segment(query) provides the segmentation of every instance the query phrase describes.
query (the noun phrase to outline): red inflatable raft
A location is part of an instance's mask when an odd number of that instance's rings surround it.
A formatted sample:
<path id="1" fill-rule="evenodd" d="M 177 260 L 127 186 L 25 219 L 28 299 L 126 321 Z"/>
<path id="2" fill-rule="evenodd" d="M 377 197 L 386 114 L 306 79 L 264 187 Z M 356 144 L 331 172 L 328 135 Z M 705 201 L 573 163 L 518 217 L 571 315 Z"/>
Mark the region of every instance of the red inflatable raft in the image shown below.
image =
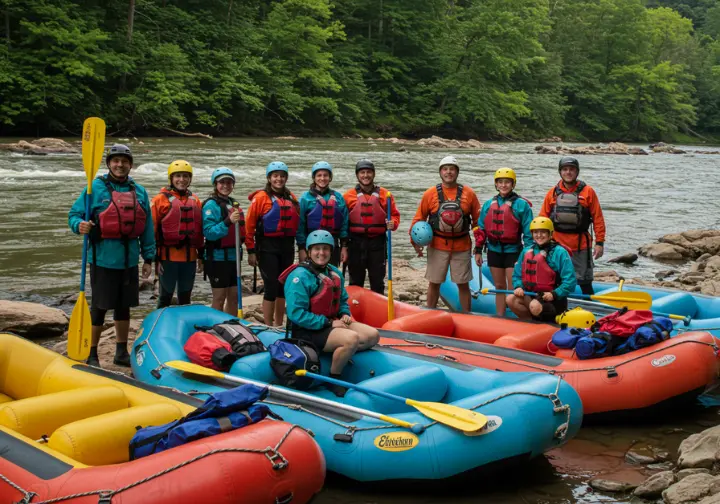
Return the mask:
<path id="1" fill-rule="evenodd" d="M 387 322 L 387 298 L 371 291 L 349 285 L 350 306 L 354 319 L 381 329 L 381 345 L 415 353 L 501 371 L 534 371 L 558 374 L 579 392 L 586 415 L 625 410 L 636 410 L 694 399 L 717 377 L 720 366 L 717 346 L 713 336 L 705 332 L 687 332 L 655 345 L 622 355 L 578 361 L 572 350 L 550 351 L 549 343 L 558 326 L 482 315 L 453 313 L 440 310 L 429 310 L 395 301 L 395 320 Z"/>

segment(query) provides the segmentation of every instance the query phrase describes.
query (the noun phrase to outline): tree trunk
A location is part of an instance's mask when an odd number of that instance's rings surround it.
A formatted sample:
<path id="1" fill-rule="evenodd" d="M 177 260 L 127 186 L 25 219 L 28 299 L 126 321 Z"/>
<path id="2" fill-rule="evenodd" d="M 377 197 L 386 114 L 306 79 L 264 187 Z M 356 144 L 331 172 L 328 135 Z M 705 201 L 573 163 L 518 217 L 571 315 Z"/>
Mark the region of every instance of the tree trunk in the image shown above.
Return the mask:
<path id="1" fill-rule="evenodd" d="M 5 13 L 4 11 L 5 17 L 5 36 L 7 45 L 9 48 L 11 44 L 10 31 L 10 17 L 9 8 L 6 8 Z"/>
<path id="2" fill-rule="evenodd" d="M 233 5 L 233 0 L 230 0 L 228 9 L 227 20 L 227 24 L 230 25 L 231 15 L 231 13 Z"/>
<path id="3" fill-rule="evenodd" d="M 129 4 L 128 17 L 128 25 L 127 40 L 128 44 L 132 43 L 133 30 L 134 22 L 135 4 L 135 0 L 130 0 Z"/>

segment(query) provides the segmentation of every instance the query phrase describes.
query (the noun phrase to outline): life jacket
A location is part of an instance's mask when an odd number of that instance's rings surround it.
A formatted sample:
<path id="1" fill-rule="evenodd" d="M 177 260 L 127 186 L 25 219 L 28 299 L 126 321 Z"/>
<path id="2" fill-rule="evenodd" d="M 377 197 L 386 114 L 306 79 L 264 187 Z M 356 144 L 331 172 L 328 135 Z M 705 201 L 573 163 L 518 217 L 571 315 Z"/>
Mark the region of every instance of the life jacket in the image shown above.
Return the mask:
<path id="1" fill-rule="evenodd" d="M 187 198 L 185 202 L 168 191 L 160 192 L 167 198 L 170 204 L 170 208 L 168 212 L 161 220 L 158 227 L 158 247 L 177 247 L 186 246 L 189 256 L 191 248 L 198 249 L 203 247 L 204 243 L 202 224 L 202 210 L 196 203 L 200 200 L 188 191 Z"/>
<path id="2" fill-rule="evenodd" d="M 268 405 L 255 403 L 264 399 L 268 393 L 268 388 L 246 383 L 238 387 L 212 394 L 201 406 L 184 417 L 164 425 L 156 426 L 139 427 L 129 444 L 130 460 L 133 460 L 170 449 L 196 440 L 237 429 L 260 421 L 267 416 L 279 418 L 269 410 Z"/>
<path id="3" fill-rule="evenodd" d="M 237 359 L 250 355 L 266 351 L 267 349 L 253 331 L 243 324 L 235 320 L 229 321 L 211 326 L 194 326 L 197 330 L 188 340 L 184 346 L 185 351 L 191 361 L 196 364 L 218 370 L 228 370 Z"/>
<path id="4" fill-rule="evenodd" d="M 554 226 L 554 230 L 559 232 L 576 234 L 587 233 L 592 221 L 592 217 L 589 209 L 581 204 L 579 195 L 586 186 L 584 182 L 578 181 L 576 189 L 572 193 L 563 192 L 558 183 L 554 190 L 556 202 L 551 211 L 550 216 Z"/>
<path id="5" fill-rule="evenodd" d="M 342 227 L 343 217 L 340 207 L 339 207 L 335 193 L 331 192 L 327 202 L 320 193 L 314 190 L 310 191 L 315 195 L 317 204 L 307 213 L 306 218 L 307 233 L 320 229 L 328 231 L 333 235 L 338 235 Z"/>
<path id="6" fill-rule="evenodd" d="M 288 276 L 298 267 L 302 267 L 313 273 L 320 283 L 318 290 L 310 297 L 310 304 L 309 311 L 314 314 L 319 315 L 323 315 L 329 318 L 333 318 L 337 317 L 340 307 L 341 287 L 341 278 L 335 271 L 328 267 L 330 276 L 317 272 L 313 266 L 307 261 L 292 265 L 282 272 L 278 279 L 281 284 L 284 284 Z"/>
<path id="7" fill-rule="evenodd" d="M 518 244 L 521 240 L 521 223 L 515 215 L 512 209 L 512 204 L 520 197 L 513 192 L 505 201 L 501 206 L 498 202 L 500 197 L 495 196 L 492 201 L 484 220 L 484 226 L 488 242 L 495 244 Z"/>
<path id="8" fill-rule="evenodd" d="M 114 190 L 111 184 L 107 179 L 102 179 L 111 197 L 108 207 L 96 216 L 95 221 L 98 229 L 95 235 L 102 239 L 121 239 L 126 240 L 139 238 L 144 231 L 147 218 L 147 214 L 138 200 L 134 182 L 130 181 L 129 186 L 130 190 L 126 192 L 121 192 Z"/>
<path id="9" fill-rule="evenodd" d="M 262 216 L 257 234 L 267 237 L 295 237 L 299 224 L 299 214 L 298 205 L 296 201 L 292 199 L 280 198 L 273 194 L 268 193 L 272 202 L 272 206 L 270 210 Z"/>
<path id="10" fill-rule="evenodd" d="M 630 310 L 622 309 L 599 319 L 592 327 L 592 331 L 598 331 L 607 332 L 615 336 L 622 337 L 628 337 L 635 333 L 640 327 L 653 321 L 653 313 L 649 310 Z"/>
<path id="11" fill-rule="evenodd" d="M 240 212 L 240 219 L 238 223 L 240 230 L 240 241 L 244 243 L 245 235 L 245 220 L 243 210 L 238 206 L 234 206 L 235 200 L 232 198 L 219 198 L 216 194 L 203 201 L 203 208 L 208 201 L 212 200 L 217 204 L 220 209 L 221 215 L 221 220 L 225 220 L 231 211 L 236 211 Z M 234 225 L 231 225 L 228 229 L 228 233 L 222 238 L 218 240 L 205 242 L 208 250 L 208 257 L 212 262 L 213 251 L 217 249 L 224 250 L 225 254 L 225 262 L 228 258 L 227 249 L 234 249 L 236 245 Z"/>
<path id="12" fill-rule="evenodd" d="M 305 370 L 317 374 L 321 374 L 321 363 L 318 349 L 311 342 L 298 339 L 287 338 L 277 340 L 268 346 L 271 357 L 271 366 L 280 384 L 285 386 L 303 390 L 311 388 L 314 381 L 311 377 L 300 377 L 295 374 L 295 370 Z"/>
<path id="13" fill-rule="evenodd" d="M 470 216 L 465 214 L 461 206 L 461 201 L 463 189 L 463 185 L 458 183 L 456 197 L 454 200 L 446 200 L 442 188 L 442 183 L 436 186 L 439 206 L 437 212 L 431 214 L 429 218 L 429 222 L 433 230 L 433 234 L 446 239 L 458 239 L 463 238 L 469 234 L 471 220 Z"/>
<path id="14" fill-rule="evenodd" d="M 357 202 L 349 214 L 349 233 L 365 235 L 370 237 L 379 236 L 387 231 L 387 211 L 382 207 L 380 198 L 379 187 L 375 186 L 372 193 L 368 195 L 362 191 L 361 186 L 357 185 L 355 189 L 357 194 Z"/>
<path id="15" fill-rule="evenodd" d="M 523 289 L 530 292 L 543 293 L 553 291 L 559 284 L 559 277 L 555 271 L 550 267 L 547 261 L 547 257 L 557 245 L 553 243 L 548 248 L 541 250 L 536 255 L 532 248 L 525 253 L 522 260 L 522 279 Z"/>

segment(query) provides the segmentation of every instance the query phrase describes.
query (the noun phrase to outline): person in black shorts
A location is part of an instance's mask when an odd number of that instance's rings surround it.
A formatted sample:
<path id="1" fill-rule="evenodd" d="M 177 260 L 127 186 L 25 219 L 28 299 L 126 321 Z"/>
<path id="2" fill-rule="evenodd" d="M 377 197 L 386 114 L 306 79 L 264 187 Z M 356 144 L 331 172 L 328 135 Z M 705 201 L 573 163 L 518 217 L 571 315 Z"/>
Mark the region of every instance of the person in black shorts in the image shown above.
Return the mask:
<path id="1" fill-rule="evenodd" d="M 530 202 L 514 192 L 517 178 L 514 170 L 510 168 L 500 168 L 495 172 L 494 181 L 498 195 L 487 201 L 483 205 L 477 227 L 474 231 L 476 240 L 476 253 L 480 253 L 484 244 L 487 249 L 487 259 L 495 289 L 506 290 L 511 288 L 513 270 L 523 247 L 531 246 L 533 242 L 530 231 L 530 224 L 533 219 L 533 214 Z M 496 315 L 501 316 L 505 315 L 506 310 L 505 295 L 496 295 Z"/>
<path id="2" fill-rule="evenodd" d="M 263 314 L 265 324 L 271 326 L 282 326 L 285 312 L 285 295 L 279 280 L 280 274 L 293 264 L 295 257 L 294 244 L 299 222 L 299 203 L 295 196 L 286 186 L 289 170 L 285 163 L 276 161 L 268 164 L 266 171 L 267 183 L 264 189 L 256 191 L 248 196 L 251 202 L 246 219 L 246 243 L 249 265 L 254 267 L 259 266 L 264 285 Z"/>

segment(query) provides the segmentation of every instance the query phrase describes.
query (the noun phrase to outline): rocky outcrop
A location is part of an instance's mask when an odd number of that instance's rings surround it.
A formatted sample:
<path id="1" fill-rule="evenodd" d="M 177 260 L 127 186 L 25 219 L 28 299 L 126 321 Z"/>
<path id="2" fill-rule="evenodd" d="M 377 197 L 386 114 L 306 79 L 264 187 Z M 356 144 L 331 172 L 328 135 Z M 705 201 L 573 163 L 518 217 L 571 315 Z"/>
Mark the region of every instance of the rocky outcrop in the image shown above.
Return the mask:
<path id="1" fill-rule="evenodd" d="M 622 493 L 627 492 L 632 490 L 637 486 L 630 483 L 623 482 L 611 480 L 596 478 L 588 482 L 589 486 L 596 490 L 607 492 L 616 493 Z"/>
<path id="2" fill-rule="evenodd" d="M 0 331 L 8 331 L 30 339 L 41 338 L 47 338 L 61 336 L 68 328 L 68 316 L 61 310 L 30 302 L 0 300 Z"/>
<path id="3" fill-rule="evenodd" d="M 676 480 L 675 474 L 671 471 L 663 471 L 653 475 L 646 480 L 634 490 L 633 495 L 646 499 L 655 499 L 660 497 L 663 491 L 672 485 Z"/>
<path id="4" fill-rule="evenodd" d="M 714 495 L 719 490 L 716 478 L 709 474 L 701 473 L 691 475 L 674 484 L 662 492 L 663 501 L 667 504 L 678 504 L 693 503 L 698 501 L 709 495 Z"/>
<path id="5" fill-rule="evenodd" d="M 471 139 L 467 141 L 447 139 L 433 135 L 428 138 L 423 138 L 416 141 L 413 140 L 401 139 L 395 137 L 387 138 L 370 138 L 367 140 L 389 142 L 394 144 L 409 145 L 414 145 L 422 147 L 426 147 L 444 149 L 495 149 L 496 145 L 485 144 L 475 139 Z"/>
<path id="6" fill-rule="evenodd" d="M 612 258 L 607 261 L 608 263 L 612 263 L 633 264 L 638 259 L 638 255 L 633 253 L 629 253 L 623 255 Z"/>
<path id="7" fill-rule="evenodd" d="M 682 247 L 668 243 L 656 243 L 644 245 L 638 249 L 640 255 L 656 260 L 663 261 L 682 261 L 689 257 L 689 254 Z"/>
<path id="8" fill-rule="evenodd" d="M 576 147 L 571 147 L 563 145 L 557 146 L 539 145 L 535 147 L 535 152 L 539 154 L 547 154 L 562 155 L 566 154 L 585 155 L 599 155 L 603 154 L 628 155 L 646 155 L 649 153 L 642 148 L 634 147 L 630 147 L 625 144 L 617 142 L 606 144 Z"/>
<path id="9" fill-rule="evenodd" d="M 43 155 L 61 153 L 78 153 L 79 151 L 76 147 L 60 139 L 52 138 L 41 138 L 29 142 L 22 140 L 13 144 L 0 144 L 0 151 L 7 151 L 31 155 Z"/>
<path id="10" fill-rule="evenodd" d="M 562 143 L 563 141 L 562 137 L 556 136 L 552 136 L 554 137 L 550 137 L 536 140 L 537 143 Z"/>
<path id="11" fill-rule="evenodd" d="M 681 469 L 690 468 L 712 468 L 716 461 L 720 447 L 720 426 L 716 426 L 696 434 L 691 435 L 680 444 L 679 450 L 678 465 Z"/>
<path id="12" fill-rule="evenodd" d="M 655 153 L 685 154 L 687 152 L 672 145 L 669 145 L 663 142 L 659 142 L 649 146 L 650 149 Z"/>

